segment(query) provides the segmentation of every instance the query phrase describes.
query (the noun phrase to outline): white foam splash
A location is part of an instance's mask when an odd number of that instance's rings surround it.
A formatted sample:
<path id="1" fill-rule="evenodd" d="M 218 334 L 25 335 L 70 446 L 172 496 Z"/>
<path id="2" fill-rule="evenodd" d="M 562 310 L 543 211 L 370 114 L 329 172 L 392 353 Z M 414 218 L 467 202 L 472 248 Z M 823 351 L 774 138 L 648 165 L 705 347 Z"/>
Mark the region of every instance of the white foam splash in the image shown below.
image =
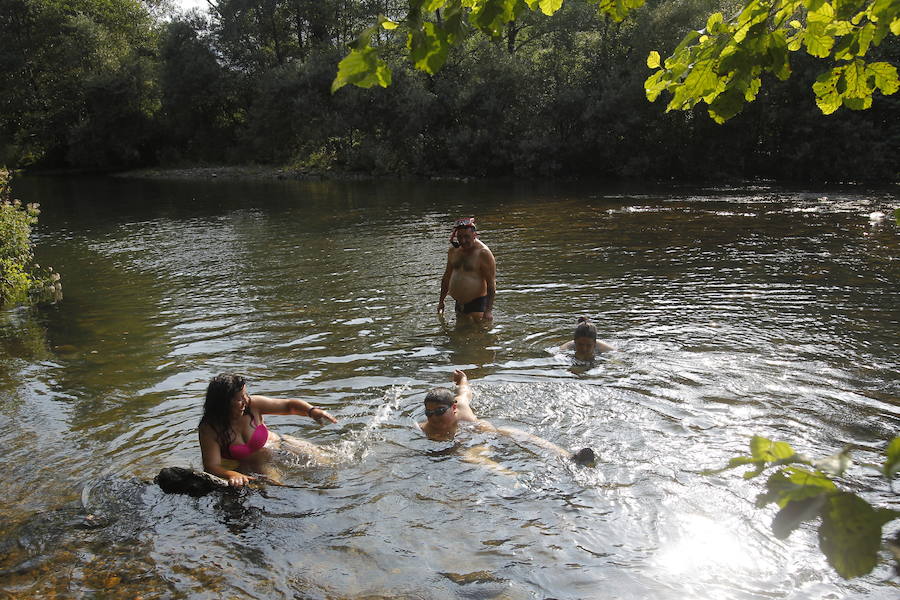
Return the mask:
<path id="1" fill-rule="evenodd" d="M 338 459 L 344 462 L 360 462 L 367 456 L 372 442 L 381 426 L 400 408 L 401 400 L 409 389 L 409 385 L 391 385 L 384 393 L 381 399 L 381 403 L 378 407 L 372 420 L 361 429 L 349 433 L 346 438 L 336 445 L 334 452 Z"/>

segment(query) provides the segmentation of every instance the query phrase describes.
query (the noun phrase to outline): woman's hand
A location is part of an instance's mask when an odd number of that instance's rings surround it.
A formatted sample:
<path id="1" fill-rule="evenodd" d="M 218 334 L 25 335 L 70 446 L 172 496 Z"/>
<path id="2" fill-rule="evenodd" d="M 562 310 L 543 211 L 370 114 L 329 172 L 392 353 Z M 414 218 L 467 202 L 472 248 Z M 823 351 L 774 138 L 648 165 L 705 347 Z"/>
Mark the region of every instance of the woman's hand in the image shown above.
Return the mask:
<path id="1" fill-rule="evenodd" d="M 249 484 L 250 481 L 256 478 L 240 473 L 236 472 L 232 472 L 228 474 L 227 480 L 230 485 L 234 487 L 241 487 L 245 485 Z"/>
<path id="2" fill-rule="evenodd" d="M 326 411 L 318 407 L 311 407 L 308 411 L 307 415 L 321 425 L 324 419 L 332 423 L 337 423 L 337 419 L 335 418 Z"/>

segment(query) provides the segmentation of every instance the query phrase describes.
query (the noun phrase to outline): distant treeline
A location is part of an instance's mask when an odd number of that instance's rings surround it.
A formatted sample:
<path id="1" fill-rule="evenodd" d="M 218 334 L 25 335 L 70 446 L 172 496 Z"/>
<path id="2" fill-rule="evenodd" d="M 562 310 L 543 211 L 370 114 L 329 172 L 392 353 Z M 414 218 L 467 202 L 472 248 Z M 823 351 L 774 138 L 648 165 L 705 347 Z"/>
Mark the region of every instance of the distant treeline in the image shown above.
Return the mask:
<path id="1" fill-rule="evenodd" d="M 434 77 L 412 70 L 401 46 L 389 50 L 395 80 L 391 88 L 364 90 L 347 86 L 332 96 L 329 88 L 347 44 L 380 15 L 403 15 L 403 0 L 211 0 L 211 15 L 166 13 L 166 0 L 0 0 L 0 163 L 15 167 L 116 169 L 136 166 L 257 163 L 385 174 L 672 179 L 767 178 L 814 181 L 897 181 L 900 150 L 900 94 L 877 98 L 872 110 L 821 115 L 809 87 L 824 65 L 798 51 L 792 58 L 793 75 L 787 82 L 767 81 L 759 98 L 726 125 L 716 125 L 701 111 L 664 113 L 664 103 L 647 103 L 643 89 L 649 50 L 669 53 L 689 29 L 699 29 L 715 9 L 730 14 L 736 5 L 731 0 L 651 0 L 622 24 L 600 18 L 587 3 L 568 2 L 552 19 L 527 12 L 494 40 L 475 35 L 452 53 L 444 69 Z M 870 58 L 899 63 L 900 43 L 890 35 Z"/>

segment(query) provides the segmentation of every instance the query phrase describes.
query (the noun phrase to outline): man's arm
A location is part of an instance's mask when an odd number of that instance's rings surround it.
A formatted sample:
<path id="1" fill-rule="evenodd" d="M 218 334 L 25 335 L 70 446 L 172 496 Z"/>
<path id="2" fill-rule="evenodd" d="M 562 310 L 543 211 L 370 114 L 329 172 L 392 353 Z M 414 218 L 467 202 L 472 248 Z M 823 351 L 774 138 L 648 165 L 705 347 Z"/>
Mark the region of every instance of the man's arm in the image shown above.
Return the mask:
<path id="1" fill-rule="evenodd" d="M 468 382 L 466 374 L 460 370 L 455 370 L 453 374 L 454 381 L 456 385 L 455 394 L 455 400 L 457 404 L 458 418 L 464 421 L 478 421 L 471 408 L 470 404 L 472 397 L 472 392 Z"/>
<path id="2" fill-rule="evenodd" d="M 449 284 L 453 270 L 453 267 L 450 259 L 452 251 L 452 249 L 448 251 L 446 267 L 441 282 L 441 288 L 438 306 L 438 313 L 444 313 L 445 299 L 449 290 Z"/>
<path id="3" fill-rule="evenodd" d="M 482 277 L 486 283 L 487 291 L 487 296 L 485 309 L 483 319 L 492 320 L 492 310 L 496 293 L 496 264 L 495 257 L 489 249 L 485 247 L 482 252 L 481 261 L 481 271 Z"/>
<path id="4" fill-rule="evenodd" d="M 515 441 L 527 443 L 549 450 L 565 458 L 572 458 L 574 453 L 536 435 L 511 427 L 496 427 L 490 424 L 490 430 L 511 438 Z"/>
<path id="5" fill-rule="evenodd" d="M 518 442 L 522 442 L 529 443 L 534 445 L 551 451 L 565 458 L 572 458 L 573 452 L 563 448 L 545 439 L 533 434 L 511 427 L 500 427 L 495 430 L 501 434 L 509 437 Z"/>

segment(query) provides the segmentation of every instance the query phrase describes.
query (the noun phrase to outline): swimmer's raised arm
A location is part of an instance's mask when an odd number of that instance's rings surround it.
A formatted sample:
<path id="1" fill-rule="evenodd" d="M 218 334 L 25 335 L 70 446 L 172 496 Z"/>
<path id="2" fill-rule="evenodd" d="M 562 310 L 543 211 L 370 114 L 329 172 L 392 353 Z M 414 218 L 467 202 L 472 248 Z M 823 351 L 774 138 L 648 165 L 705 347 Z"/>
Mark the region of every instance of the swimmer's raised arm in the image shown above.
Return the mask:
<path id="1" fill-rule="evenodd" d="M 466 374 L 461 370 L 458 369 L 453 371 L 453 379 L 456 386 L 456 401 L 470 403 L 472 395 Z"/>
<path id="2" fill-rule="evenodd" d="M 471 407 L 472 392 L 466 375 L 463 371 L 456 369 L 453 373 L 453 378 L 456 385 L 455 392 L 455 400 L 460 420 L 469 421 L 476 421 L 477 419 Z"/>

